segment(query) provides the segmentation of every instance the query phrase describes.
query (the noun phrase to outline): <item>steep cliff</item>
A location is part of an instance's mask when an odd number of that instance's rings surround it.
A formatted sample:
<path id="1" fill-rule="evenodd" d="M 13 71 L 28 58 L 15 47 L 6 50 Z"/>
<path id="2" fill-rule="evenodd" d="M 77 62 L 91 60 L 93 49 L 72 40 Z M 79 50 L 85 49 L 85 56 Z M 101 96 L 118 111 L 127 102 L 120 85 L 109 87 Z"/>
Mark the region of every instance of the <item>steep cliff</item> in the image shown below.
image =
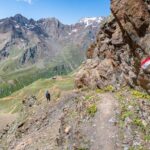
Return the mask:
<path id="1" fill-rule="evenodd" d="M 93 43 L 87 51 L 87 61 L 83 65 L 80 70 L 76 77 L 76 83 L 77 87 L 88 86 L 94 88 L 96 87 L 101 88 L 108 85 L 112 85 L 118 88 L 123 85 L 128 85 L 134 87 L 140 85 L 148 91 L 149 87 L 149 75 L 144 73 L 141 68 L 140 63 L 144 58 L 148 57 L 150 52 L 149 48 L 150 48 L 149 44 L 150 38 L 150 20 L 149 5 L 149 1 L 139 0 L 111 0 L 111 7 L 112 15 L 105 21 L 101 27 L 102 30 L 98 33 L 96 41 Z"/>

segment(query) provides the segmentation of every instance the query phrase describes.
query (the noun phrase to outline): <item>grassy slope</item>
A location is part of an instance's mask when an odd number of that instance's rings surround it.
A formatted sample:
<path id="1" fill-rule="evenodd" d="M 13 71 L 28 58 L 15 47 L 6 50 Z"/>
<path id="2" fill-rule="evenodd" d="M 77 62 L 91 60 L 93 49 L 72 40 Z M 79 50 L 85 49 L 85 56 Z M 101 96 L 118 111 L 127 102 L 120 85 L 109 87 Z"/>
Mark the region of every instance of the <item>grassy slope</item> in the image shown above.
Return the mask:
<path id="1" fill-rule="evenodd" d="M 20 106 L 23 99 L 28 97 L 32 95 L 36 96 L 39 101 L 41 101 L 45 100 L 45 91 L 48 90 L 52 93 L 52 98 L 58 99 L 61 94 L 61 92 L 71 90 L 74 88 L 74 82 L 72 77 L 70 76 L 64 76 L 63 78 L 59 77 L 56 80 L 52 79 L 40 79 L 28 86 L 27 86 L 20 90 L 14 93 L 7 97 L 3 98 L 0 99 L 0 111 L 11 112 L 15 112 L 22 107 L 20 107 Z"/>
<path id="2" fill-rule="evenodd" d="M 53 66 L 48 66 L 44 68 L 40 69 L 35 66 L 33 66 L 23 69 L 18 70 L 13 72 L 14 71 L 7 73 L 3 73 L 0 77 L 1 82 L 0 87 L 0 97 L 4 97 L 9 95 L 15 91 L 16 91 L 28 85 L 41 78 L 47 78 L 51 77 L 55 75 L 65 75 L 71 71 L 71 69 L 66 65 L 64 69 L 61 65 L 59 67 L 59 65 L 57 66 L 58 70 L 54 70 L 55 67 Z"/>
<path id="3" fill-rule="evenodd" d="M 26 66 L 22 66 L 19 62 L 19 58 L 13 57 L 17 54 L 14 55 L 15 50 L 9 59 L 7 59 L 1 62 L 0 63 L 0 98 L 7 96 L 16 91 L 19 90 L 24 87 L 27 86 L 37 80 L 43 78 L 49 78 L 56 75 L 65 75 L 77 68 L 82 62 L 84 60 L 85 54 L 85 50 L 81 51 L 78 47 L 71 44 L 69 44 L 63 48 L 61 53 L 57 57 L 52 60 L 43 60 L 40 64 L 40 62 L 35 63 L 37 64 L 30 64 Z M 42 65 L 41 69 L 40 65 Z"/>

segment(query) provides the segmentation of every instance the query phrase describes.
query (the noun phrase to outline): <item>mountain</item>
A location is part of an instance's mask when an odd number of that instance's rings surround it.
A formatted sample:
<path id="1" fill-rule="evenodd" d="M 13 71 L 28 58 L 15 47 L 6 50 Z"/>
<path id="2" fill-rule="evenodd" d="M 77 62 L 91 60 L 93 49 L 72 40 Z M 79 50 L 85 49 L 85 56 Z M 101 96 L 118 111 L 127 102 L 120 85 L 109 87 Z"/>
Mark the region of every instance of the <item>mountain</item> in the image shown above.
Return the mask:
<path id="1" fill-rule="evenodd" d="M 65 74 L 78 67 L 82 62 L 86 58 L 85 55 L 86 50 L 92 41 L 94 41 L 97 33 L 99 29 L 100 23 L 104 18 L 84 18 L 75 24 L 70 25 L 66 25 L 60 22 L 58 19 L 54 18 L 41 19 L 36 21 L 32 19 L 28 19 L 20 14 L 18 14 L 13 17 L 2 19 L 0 21 L 0 82 L 2 83 L 0 86 L 0 95 L 6 95 L 3 91 L 11 91 L 2 88 L 8 86 L 6 85 L 12 86 L 20 81 L 25 83 L 19 85 L 18 89 L 24 85 L 28 84 L 32 81 L 42 77 L 46 77 L 58 74 Z M 16 84 L 14 89 L 16 89 Z"/>
<path id="2" fill-rule="evenodd" d="M 0 43 L 0 59 L 2 60 L 7 58 L 14 57 L 12 53 L 19 52 L 14 56 L 17 57 L 18 55 L 18 58 L 22 64 L 28 63 L 29 62 L 34 63 L 40 59 L 47 58 L 51 61 L 51 59 L 57 56 L 62 52 L 64 48 L 70 45 L 74 47 L 79 47 L 79 49 L 83 50 L 87 48 L 89 43 L 93 40 L 95 39 L 96 32 L 98 31 L 100 22 L 101 22 L 102 18 L 95 18 L 93 21 L 93 18 L 86 19 L 86 18 L 82 19 L 77 23 L 73 25 L 65 25 L 55 18 L 43 19 L 36 21 L 32 19 L 28 19 L 19 14 L 18 14 L 13 17 L 8 18 L 0 20 L 0 38 L 1 36 Z M 26 53 L 32 53 L 31 56 L 26 57 Z M 33 56 L 33 51 L 35 52 Z"/>

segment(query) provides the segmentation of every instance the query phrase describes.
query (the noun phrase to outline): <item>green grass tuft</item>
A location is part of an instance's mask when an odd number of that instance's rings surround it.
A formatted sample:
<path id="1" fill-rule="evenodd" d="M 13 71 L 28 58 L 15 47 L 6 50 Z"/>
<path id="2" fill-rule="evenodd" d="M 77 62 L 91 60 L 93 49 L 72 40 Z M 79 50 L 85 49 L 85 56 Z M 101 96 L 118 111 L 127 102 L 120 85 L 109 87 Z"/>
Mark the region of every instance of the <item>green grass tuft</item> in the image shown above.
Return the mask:
<path id="1" fill-rule="evenodd" d="M 135 90 L 132 91 L 132 96 L 136 98 L 146 99 L 150 100 L 150 95 L 149 95 L 146 93 L 145 93 Z"/>
<path id="2" fill-rule="evenodd" d="M 94 116 L 97 111 L 97 109 L 96 104 L 93 104 L 87 108 L 87 111 L 90 116 L 94 117 Z"/>
<path id="3" fill-rule="evenodd" d="M 104 91 L 107 92 L 112 92 L 116 89 L 111 85 L 104 87 Z"/>

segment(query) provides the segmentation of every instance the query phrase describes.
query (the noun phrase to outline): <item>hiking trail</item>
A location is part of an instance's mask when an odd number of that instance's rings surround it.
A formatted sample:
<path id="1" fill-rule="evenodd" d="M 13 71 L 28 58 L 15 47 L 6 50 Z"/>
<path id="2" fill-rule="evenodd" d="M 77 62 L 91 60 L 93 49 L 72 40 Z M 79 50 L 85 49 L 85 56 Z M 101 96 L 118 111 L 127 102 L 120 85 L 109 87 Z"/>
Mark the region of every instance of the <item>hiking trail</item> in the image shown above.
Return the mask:
<path id="1" fill-rule="evenodd" d="M 117 101 L 113 96 L 113 95 L 109 93 L 104 93 L 106 94 L 100 94 L 99 96 L 101 100 L 98 102 L 97 107 L 98 110 L 95 116 L 94 122 L 95 128 L 95 130 L 93 142 L 91 149 L 92 150 L 114 150 L 121 149 L 117 146 L 119 145 L 118 130 L 117 126 L 115 126 L 116 119 L 115 117 L 118 106 L 118 102 Z"/>

